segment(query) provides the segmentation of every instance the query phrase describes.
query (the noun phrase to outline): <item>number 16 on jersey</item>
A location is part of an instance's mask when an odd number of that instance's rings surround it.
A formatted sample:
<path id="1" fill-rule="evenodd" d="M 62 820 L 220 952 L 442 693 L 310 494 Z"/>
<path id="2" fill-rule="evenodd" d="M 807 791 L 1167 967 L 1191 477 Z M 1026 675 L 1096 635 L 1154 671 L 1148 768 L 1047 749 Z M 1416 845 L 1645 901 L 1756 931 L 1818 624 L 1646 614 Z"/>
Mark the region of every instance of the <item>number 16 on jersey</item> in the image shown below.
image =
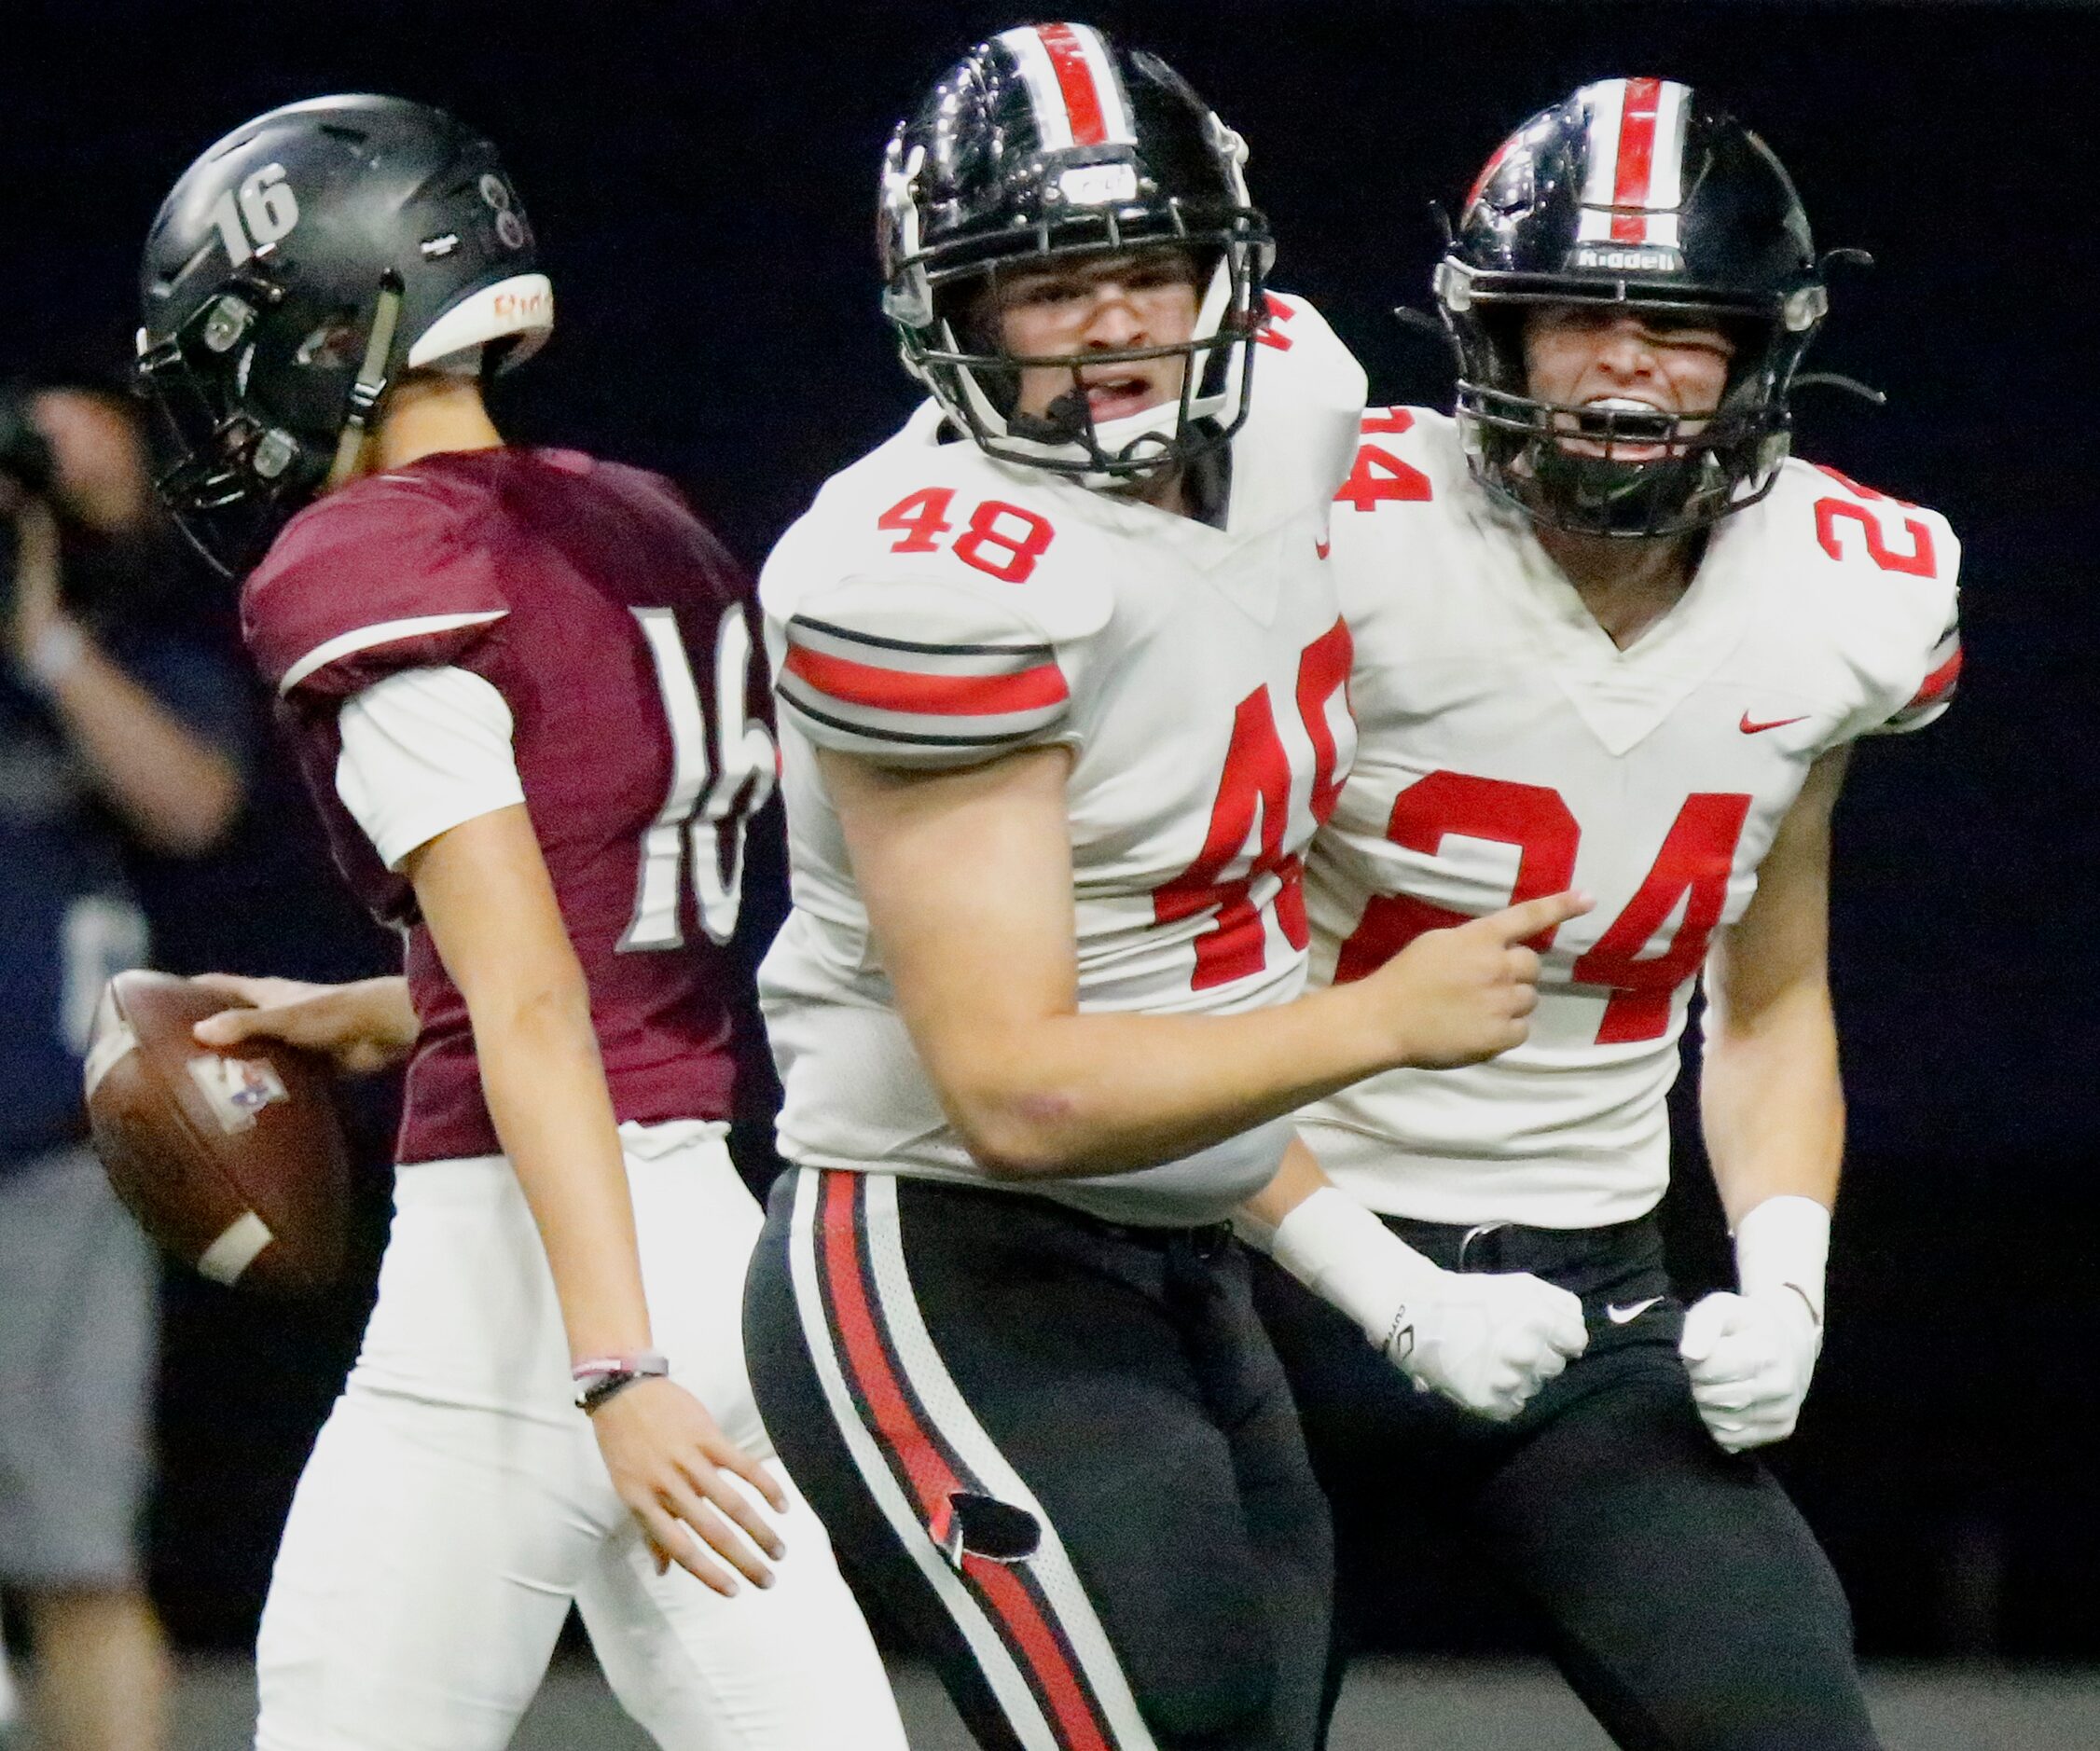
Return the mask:
<path id="1" fill-rule="evenodd" d="M 739 917 L 747 820 L 769 799 L 776 779 L 776 750 L 767 727 L 745 713 L 754 652 L 743 611 L 732 607 L 718 621 L 713 656 L 712 729 L 673 608 L 639 607 L 632 610 L 652 657 L 672 749 L 670 782 L 661 807 L 642 838 L 634 913 L 617 948 L 626 953 L 682 947 L 680 873 L 688 850 L 698 914 L 706 936 L 718 946 L 731 939 Z"/>

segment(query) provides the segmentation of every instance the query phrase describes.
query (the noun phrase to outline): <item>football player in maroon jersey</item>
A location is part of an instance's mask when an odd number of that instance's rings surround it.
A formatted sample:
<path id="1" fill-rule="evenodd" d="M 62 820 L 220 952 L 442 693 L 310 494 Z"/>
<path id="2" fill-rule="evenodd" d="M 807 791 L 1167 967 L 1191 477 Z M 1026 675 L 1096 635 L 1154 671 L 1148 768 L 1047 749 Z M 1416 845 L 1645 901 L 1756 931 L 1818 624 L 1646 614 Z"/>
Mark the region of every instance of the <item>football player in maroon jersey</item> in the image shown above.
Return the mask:
<path id="1" fill-rule="evenodd" d="M 275 687 L 348 879 L 407 939 L 407 977 L 331 992 L 229 981 L 269 1006 L 204 1025 L 214 1042 L 271 1031 L 366 1062 L 412 1046 L 393 1231 L 362 1355 L 304 1472 L 279 1554 L 258 1646 L 262 1748 L 505 1745 L 574 1602 L 620 1700 L 665 1746 L 904 1745 L 882 1671 L 815 1519 L 768 1467 L 737 1335 L 742 1275 L 761 1221 L 723 1146 L 732 1069 L 722 950 L 736 925 L 743 823 L 775 779 L 740 577 L 662 480 L 571 452 L 505 448 L 483 407 L 482 378 L 531 352 L 551 324 L 551 296 L 511 184 L 489 144 L 441 113 L 398 100 L 352 96 L 289 105 L 238 129 L 197 161 L 163 204 L 145 252 L 141 371 L 181 447 L 161 490 L 199 545 L 245 578 L 243 632 Z"/>

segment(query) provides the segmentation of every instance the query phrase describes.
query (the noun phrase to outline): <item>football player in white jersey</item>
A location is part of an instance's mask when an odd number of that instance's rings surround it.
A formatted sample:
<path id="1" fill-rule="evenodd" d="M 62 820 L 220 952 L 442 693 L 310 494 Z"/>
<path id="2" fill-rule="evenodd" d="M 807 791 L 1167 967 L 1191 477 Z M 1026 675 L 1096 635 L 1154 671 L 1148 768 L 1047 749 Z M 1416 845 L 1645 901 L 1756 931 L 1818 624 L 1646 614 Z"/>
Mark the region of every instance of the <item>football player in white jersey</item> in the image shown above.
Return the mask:
<path id="1" fill-rule="evenodd" d="M 1363 378 L 1309 306 L 1264 293 L 1269 239 L 1244 188 L 1241 144 L 1167 65 L 1076 24 L 1007 30 L 953 66 L 890 146 L 881 202 L 888 312 L 931 399 L 891 439 L 831 480 L 770 558 L 760 585 L 778 689 L 794 908 L 760 976 L 785 1091 L 781 1181 L 747 1288 L 746 1346 L 766 1424 L 891 1632 L 932 1660 L 982 1744 L 997 1747 L 1307 1748 L 1316 1734 L 1331 1577 L 1326 1515 L 1224 1218 L 1273 1176 L 1303 1101 L 1391 1065 L 1470 1062 L 1522 1037 L 1537 960 L 1518 941 L 1582 909 L 1563 894 L 1429 939 L 1365 981 L 1299 1001 L 1308 942 L 1299 856 L 1349 767 L 1348 642 L 1324 556 L 1329 505 L 1355 450 Z"/>
<path id="2" fill-rule="evenodd" d="M 1957 669 L 1955 540 L 1941 517 L 1789 457 L 1788 386 L 1827 308 L 1823 278 L 1793 186 L 1763 142 L 1679 83 L 1638 77 L 1599 81 L 1529 120 L 1489 159 L 1436 275 L 1436 293 L 1461 361 L 1457 419 L 1405 407 L 1371 411 L 1333 517 L 1333 558 L 1354 645 L 1359 756 L 1307 871 L 1316 976 L 1345 991 L 1430 930 L 1580 883 L 1597 908 L 1532 940 L 1544 964 L 1529 1041 L 1495 1060 L 1436 1074 L 1400 1069 L 1331 1096 L 1304 1114 L 1303 1143 L 1265 1203 L 1280 1271 L 1262 1274 L 1262 1306 L 1293 1381 L 1316 1461 L 1335 1499 L 1385 1505 L 1338 1527 L 1342 1586 L 1401 1560 L 1410 1519 L 1456 1513 L 1544 1619 L 1569 1681 L 1624 1747 L 1870 1747 L 1841 1589 L 1808 1528 L 1749 1450 L 1791 1432 L 1823 1339 L 1825 1257 L 1844 1124 L 1826 960 L 1831 816 L 1853 740 L 1928 722 L 1945 708 Z M 1738 1287 L 1682 1309 L 1665 1275 L 1652 1213 L 1667 1179 L 1666 1096 L 1692 988 L 1705 972 L 1703 1124 L 1734 1245 Z M 1352 1311 L 1376 1350 L 1292 1276 Z M 1437 1395 L 1402 1390 L 1388 1357 Z"/>

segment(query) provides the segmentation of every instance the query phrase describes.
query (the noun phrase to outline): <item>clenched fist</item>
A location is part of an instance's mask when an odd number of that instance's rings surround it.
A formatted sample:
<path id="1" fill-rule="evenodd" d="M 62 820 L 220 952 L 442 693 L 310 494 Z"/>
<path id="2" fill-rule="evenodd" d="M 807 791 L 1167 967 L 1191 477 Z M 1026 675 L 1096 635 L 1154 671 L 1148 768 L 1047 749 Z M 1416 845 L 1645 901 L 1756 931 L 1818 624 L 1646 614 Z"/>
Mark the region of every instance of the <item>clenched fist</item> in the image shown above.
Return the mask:
<path id="1" fill-rule="evenodd" d="M 1581 1303 L 1573 1293 L 1531 1275 L 1478 1275 L 1444 1270 L 1409 1246 L 1370 1211 L 1330 1184 L 1322 1186 L 1287 1213 L 1267 1242 L 1277 1263 L 1358 1323 L 1370 1342 L 1423 1390 L 1434 1390 L 1462 1408 L 1494 1421 L 1507 1421 L 1587 1347 L 1588 1336 Z"/>

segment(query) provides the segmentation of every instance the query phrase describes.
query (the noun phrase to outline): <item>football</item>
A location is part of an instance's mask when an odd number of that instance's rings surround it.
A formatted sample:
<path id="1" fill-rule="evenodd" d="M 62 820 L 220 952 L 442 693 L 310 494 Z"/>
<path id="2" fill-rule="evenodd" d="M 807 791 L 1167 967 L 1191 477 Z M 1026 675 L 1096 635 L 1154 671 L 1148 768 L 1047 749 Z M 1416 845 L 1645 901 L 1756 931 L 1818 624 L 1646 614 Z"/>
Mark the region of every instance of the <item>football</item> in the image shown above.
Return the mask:
<path id="1" fill-rule="evenodd" d="M 114 1190 L 150 1236 L 213 1281 L 285 1294 L 312 1294 L 334 1285 L 343 1268 L 349 1200 L 348 1154 L 325 1059 L 280 1041 L 250 1040 L 224 1054 L 194 1041 L 192 1024 L 232 1005 L 229 1000 L 180 977 L 132 970 L 112 979 L 102 999 L 86 1058 L 85 1092 L 93 1140 Z"/>

